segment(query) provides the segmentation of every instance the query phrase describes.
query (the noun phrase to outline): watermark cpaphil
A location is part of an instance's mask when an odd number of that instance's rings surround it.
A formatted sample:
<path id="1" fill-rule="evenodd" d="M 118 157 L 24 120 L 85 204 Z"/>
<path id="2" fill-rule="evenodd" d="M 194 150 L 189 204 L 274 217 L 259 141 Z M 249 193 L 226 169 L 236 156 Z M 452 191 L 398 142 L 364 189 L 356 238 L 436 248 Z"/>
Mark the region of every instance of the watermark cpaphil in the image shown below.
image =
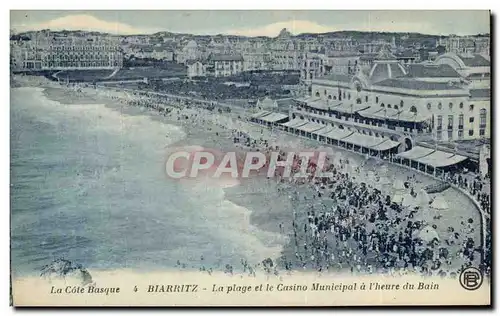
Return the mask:
<path id="1" fill-rule="evenodd" d="M 226 178 L 238 179 L 259 176 L 270 178 L 323 178 L 332 177 L 330 159 L 326 151 L 310 149 L 292 150 L 274 150 L 241 152 L 231 151 L 224 152 L 216 149 L 197 146 L 175 147 L 167 153 L 165 164 L 165 172 L 167 177 L 175 179 L 190 179 L 202 177 L 206 177 L 215 179 Z"/>

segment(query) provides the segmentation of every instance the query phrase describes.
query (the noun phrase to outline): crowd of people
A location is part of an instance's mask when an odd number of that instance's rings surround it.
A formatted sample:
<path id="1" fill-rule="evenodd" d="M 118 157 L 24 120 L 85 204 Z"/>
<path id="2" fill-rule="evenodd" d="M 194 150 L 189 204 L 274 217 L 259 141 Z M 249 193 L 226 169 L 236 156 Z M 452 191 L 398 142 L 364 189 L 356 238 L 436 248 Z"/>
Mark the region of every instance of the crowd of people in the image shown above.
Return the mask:
<path id="1" fill-rule="evenodd" d="M 279 267 L 289 271 L 297 269 L 314 269 L 318 271 L 350 271 L 354 273 L 412 273 L 456 277 L 465 266 L 477 266 L 483 250 L 473 237 L 478 225 L 472 217 L 454 227 L 450 226 L 444 229 L 439 224 L 440 213 L 431 210 L 429 202 L 417 205 L 405 205 L 392 201 L 391 193 L 382 185 L 383 174 L 374 169 L 375 177 L 369 175 L 364 165 L 357 165 L 348 159 L 328 159 L 326 169 L 334 174 L 332 178 L 312 178 L 308 181 L 288 183 L 292 178 L 278 178 L 278 184 L 292 188 L 293 221 L 288 226 L 280 224 L 280 231 L 290 236 L 294 253 L 291 257 L 284 255 L 274 263 L 268 259 L 252 268 L 245 259 L 244 270 L 253 272 L 260 267 L 276 272 Z M 132 105 L 149 107 L 168 115 L 175 113 L 179 119 L 196 120 L 196 123 L 206 123 L 211 119 L 198 110 L 188 115 L 181 111 L 192 106 L 193 100 L 141 94 L 125 95 L 107 90 L 105 95 Z M 259 136 L 238 128 L 238 124 L 230 126 L 217 120 L 216 125 L 229 133 L 234 143 L 244 147 L 267 151 L 281 150 L 261 132 Z M 489 209 L 489 196 L 483 192 L 482 182 L 478 179 L 471 182 L 457 174 L 448 180 L 472 193 L 485 209 Z M 408 195 L 418 196 L 414 181 L 408 178 L 403 187 Z M 301 186 L 309 186 L 316 194 L 300 196 Z M 485 259 L 491 258 L 491 246 L 488 254 Z M 214 104 L 205 108 L 213 111 Z M 485 268 L 490 269 L 488 260 Z"/>
<path id="2" fill-rule="evenodd" d="M 284 267 L 288 269 L 299 268 L 305 269 L 350 271 L 356 273 L 406 273 L 410 271 L 426 275 L 455 276 L 466 266 L 475 265 L 481 254 L 481 250 L 472 237 L 475 225 L 474 220 L 470 217 L 466 223 L 462 222 L 458 228 L 448 227 L 445 236 L 439 236 L 436 221 L 440 216 L 436 213 L 429 213 L 428 205 L 405 207 L 397 203 L 393 203 L 390 196 L 374 186 L 381 179 L 378 175 L 373 183 L 367 183 L 368 174 L 363 174 L 362 168 L 350 166 L 349 159 L 339 159 L 338 163 L 329 163 L 326 168 L 335 175 L 331 178 L 315 178 L 309 185 L 313 186 L 317 193 L 312 199 L 331 199 L 334 207 L 330 209 L 324 205 L 307 201 L 306 211 L 302 209 L 294 210 L 292 232 L 296 258 L 282 258 Z M 410 194 L 416 194 L 410 180 L 404 184 Z M 246 143 L 266 145 L 266 141 L 260 140 L 246 140 Z M 294 204 L 304 208 L 298 196 L 294 196 Z M 270 149 L 275 150 L 271 145 Z"/>
<path id="3" fill-rule="evenodd" d="M 480 175 L 476 175 L 471 179 L 459 173 L 455 173 L 451 174 L 445 174 L 445 180 L 454 184 L 470 193 L 472 197 L 474 197 L 481 207 L 485 212 L 490 213 L 490 197 L 489 192 L 486 192 L 487 180 L 486 178 L 482 178 Z"/>

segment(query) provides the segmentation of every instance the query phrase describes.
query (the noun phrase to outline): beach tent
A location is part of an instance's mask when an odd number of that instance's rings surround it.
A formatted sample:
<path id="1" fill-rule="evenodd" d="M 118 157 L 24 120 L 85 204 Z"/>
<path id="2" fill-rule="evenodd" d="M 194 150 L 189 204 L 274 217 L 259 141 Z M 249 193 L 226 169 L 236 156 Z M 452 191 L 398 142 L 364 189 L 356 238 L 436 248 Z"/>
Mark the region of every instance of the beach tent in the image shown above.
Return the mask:
<path id="1" fill-rule="evenodd" d="M 373 184 L 374 182 L 375 184 L 375 173 L 372 171 L 368 171 L 367 173 L 366 180 Z"/>
<path id="2" fill-rule="evenodd" d="M 391 202 L 393 203 L 400 204 L 403 202 L 403 195 L 401 193 L 397 192 L 396 192 L 392 198 Z"/>
<path id="3" fill-rule="evenodd" d="M 417 194 L 416 200 L 417 204 L 421 207 L 428 207 L 430 202 L 430 198 L 427 192 L 423 189 L 421 189 Z"/>
<path id="4" fill-rule="evenodd" d="M 386 164 L 384 164 L 378 168 L 378 173 L 381 174 L 385 174 L 389 172 L 389 170 Z"/>
<path id="5" fill-rule="evenodd" d="M 392 179 L 387 176 L 386 177 L 386 173 L 379 173 L 379 177 L 380 177 L 379 183 L 382 185 L 388 185 L 392 184 Z"/>
<path id="6" fill-rule="evenodd" d="M 410 193 L 406 193 L 403 197 L 402 207 L 409 207 L 413 208 L 419 206 L 416 198 L 413 197 Z"/>
<path id="7" fill-rule="evenodd" d="M 396 179 L 394 182 L 393 188 L 396 190 L 401 191 L 399 190 L 404 190 L 405 188 L 404 184 L 402 180 Z"/>
<path id="8" fill-rule="evenodd" d="M 436 197 L 431 204 L 431 208 L 438 210 L 444 210 L 449 208 L 448 204 L 444 198 L 440 195 L 437 195 Z"/>
<path id="9" fill-rule="evenodd" d="M 427 243 L 428 243 L 434 240 L 435 239 L 439 240 L 439 236 L 435 229 L 433 228 L 429 225 L 428 225 L 424 227 L 419 231 L 415 232 L 414 239 L 415 237 L 420 239 Z"/>
<path id="10" fill-rule="evenodd" d="M 394 191 L 395 191 L 391 201 L 394 203 L 401 204 L 403 203 L 404 199 L 404 191 L 405 189 L 404 184 L 401 180 L 397 179 L 395 179 L 393 186 Z"/>

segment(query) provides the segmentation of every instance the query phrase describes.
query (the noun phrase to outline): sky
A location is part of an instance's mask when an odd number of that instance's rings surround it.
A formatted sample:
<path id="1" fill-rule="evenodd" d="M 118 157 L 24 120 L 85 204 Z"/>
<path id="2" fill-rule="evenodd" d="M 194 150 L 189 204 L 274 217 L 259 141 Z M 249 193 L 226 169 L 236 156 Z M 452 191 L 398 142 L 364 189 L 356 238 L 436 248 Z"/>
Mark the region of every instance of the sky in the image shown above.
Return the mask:
<path id="1" fill-rule="evenodd" d="M 333 11 L 329 10 L 315 11 L 228 11 L 133 11 L 105 11 L 22 11 L 14 10 L 10 12 L 10 29 L 17 32 L 46 29 L 57 30 L 78 30 L 106 32 L 123 35 L 132 34 L 149 34 L 160 31 L 164 31 L 204 35 L 225 34 L 249 36 L 277 36 L 281 29 L 286 28 L 294 35 L 307 32 L 318 33 L 345 30 L 398 32 L 416 32 L 437 35 L 472 35 L 490 32 L 489 11 Z"/>

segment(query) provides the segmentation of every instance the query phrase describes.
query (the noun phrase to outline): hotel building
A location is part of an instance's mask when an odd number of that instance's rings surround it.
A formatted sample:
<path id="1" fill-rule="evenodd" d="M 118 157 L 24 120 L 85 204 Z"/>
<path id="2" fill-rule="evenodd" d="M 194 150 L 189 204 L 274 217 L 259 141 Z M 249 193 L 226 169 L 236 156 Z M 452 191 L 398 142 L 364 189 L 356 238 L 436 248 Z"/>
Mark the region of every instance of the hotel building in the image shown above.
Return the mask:
<path id="1" fill-rule="evenodd" d="M 15 54 L 16 63 L 15 70 L 60 70 L 83 69 L 110 69 L 121 68 L 123 64 L 123 54 L 119 46 L 113 41 L 106 39 L 95 37 L 55 37 L 47 36 L 44 41 L 37 40 L 26 41 L 18 45 L 12 49 L 12 54 Z"/>

